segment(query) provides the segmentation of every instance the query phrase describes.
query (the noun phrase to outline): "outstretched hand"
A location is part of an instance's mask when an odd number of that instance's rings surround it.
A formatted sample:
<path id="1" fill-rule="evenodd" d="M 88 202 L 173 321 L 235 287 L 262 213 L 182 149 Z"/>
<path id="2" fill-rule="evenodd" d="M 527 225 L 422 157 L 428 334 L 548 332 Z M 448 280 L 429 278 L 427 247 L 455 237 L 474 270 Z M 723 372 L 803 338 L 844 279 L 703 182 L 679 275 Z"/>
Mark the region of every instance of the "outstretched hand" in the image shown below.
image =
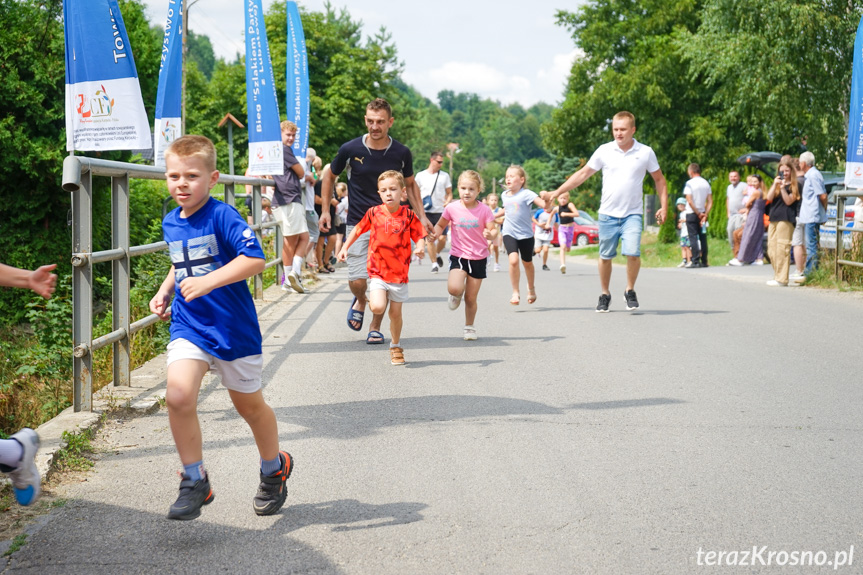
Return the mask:
<path id="1" fill-rule="evenodd" d="M 49 273 L 56 268 L 58 264 L 52 264 L 39 267 L 37 270 L 32 271 L 28 279 L 28 287 L 37 294 L 46 299 L 50 299 L 55 290 L 57 279 L 57 274 Z"/>

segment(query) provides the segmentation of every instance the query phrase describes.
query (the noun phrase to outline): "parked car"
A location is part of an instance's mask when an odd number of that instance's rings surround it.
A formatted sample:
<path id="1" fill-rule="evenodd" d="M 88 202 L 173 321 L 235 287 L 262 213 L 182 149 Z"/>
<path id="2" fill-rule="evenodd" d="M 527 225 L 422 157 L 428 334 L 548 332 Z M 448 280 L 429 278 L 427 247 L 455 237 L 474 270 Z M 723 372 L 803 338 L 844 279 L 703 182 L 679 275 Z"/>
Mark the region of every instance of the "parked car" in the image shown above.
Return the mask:
<path id="1" fill-rule="evenodd" d="M 836 249 L 836 236 L 837 210 L 838 204 L 835 192 L 847 190 L 844 183 L 839 183 L 828 188 L 827 211 L 827 221 L 820 226 L 820 247 L 827 249 Z M 851 229 L 854 225 L 856 211 L 854 198 L 845 198 L 844 215 L 843 226 Z M 851 248 L 854 234 L 850 233 L 843 233 L 843 245 L 846 250 Z"/>
<path id="2" fill-rule="evenodd" d="M 577 246 L 585 246 L 598 243 L 598 236 L 599 232 L 598 223 L 585 212 L 580 212 L 581 215 L 574 218 L 573 244 Z M 552 241 L 552 245 L 559 247 L 558 235 L 557 234 L 558 228 L 555 227 Z"/>

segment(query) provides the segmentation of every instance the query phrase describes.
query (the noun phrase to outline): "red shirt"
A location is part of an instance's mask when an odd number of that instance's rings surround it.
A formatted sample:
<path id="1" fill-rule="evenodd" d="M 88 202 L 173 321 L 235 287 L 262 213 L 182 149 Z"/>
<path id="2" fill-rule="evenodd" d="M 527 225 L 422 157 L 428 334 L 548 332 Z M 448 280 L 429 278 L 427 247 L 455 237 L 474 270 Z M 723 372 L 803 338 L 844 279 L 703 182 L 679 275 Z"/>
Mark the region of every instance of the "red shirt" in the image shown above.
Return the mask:
<path id="1" fill-rule="evenodd" d="M 385 205 L 378 205 L 368 210 L 357 225 L 359 235 L 371 230 L 369 244 L 367 267 L 369 276 L 378 278 L 387 283 L 407 283 L 410 261 L 412 253 L 411 240 L 418 241 L 426 236 L 427 232 L 414 212 L 401 205 L 395 213 L 390 213 Z"/>

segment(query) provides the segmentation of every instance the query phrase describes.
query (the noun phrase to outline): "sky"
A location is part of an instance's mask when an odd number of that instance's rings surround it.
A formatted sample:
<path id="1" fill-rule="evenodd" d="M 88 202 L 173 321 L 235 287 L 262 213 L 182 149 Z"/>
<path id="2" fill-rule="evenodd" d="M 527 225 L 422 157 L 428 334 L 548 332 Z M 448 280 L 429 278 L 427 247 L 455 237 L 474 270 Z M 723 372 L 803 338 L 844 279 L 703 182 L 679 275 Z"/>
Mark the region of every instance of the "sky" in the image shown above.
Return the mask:
<path id="1" fill-rule="evenodd" d="M 347 7 L 352 19 L 362 21 L 364 35 L 371 35 L 384 25 L 391 34 L 400 60 L 404 62 L 403 80 L 436 103 L 438 91 L 470 92 L 506 104 L 517 102 L 527 108 L 540 101 L 554 105 L 561 102 L 568 74 L 577 52 L 566 28 L 554 24 L 557 9 L 575 10 L 582 0 L 530 0 L 526 2 L 503 0 L 496 2 L 441 0 L 434 2 L 417 2 L 410 0 L 379 0 L 348 3 L 343 0 L 332 0 L 333 8 Z M 189 30 L 210 38 L 217 56 L 232 61 L 238 52 L 244 54 L 244 2 L 240 0 L 199 0 L 189 8 Z M 151 23 L 163 26 L 169 0 L 144 0 Z M 299 1 L 300 6 L 312 11 L 323 11 L 324 0 Z M 272 0 L 263 0 L 264 11 L 268 11 Z"/>

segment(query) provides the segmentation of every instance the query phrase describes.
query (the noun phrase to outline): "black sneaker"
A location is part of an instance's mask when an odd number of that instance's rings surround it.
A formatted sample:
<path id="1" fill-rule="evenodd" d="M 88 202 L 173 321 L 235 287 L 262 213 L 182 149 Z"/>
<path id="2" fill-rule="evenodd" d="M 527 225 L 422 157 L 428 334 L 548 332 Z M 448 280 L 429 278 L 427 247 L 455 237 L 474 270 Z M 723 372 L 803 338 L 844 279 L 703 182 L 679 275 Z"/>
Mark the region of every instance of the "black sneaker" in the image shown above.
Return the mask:
<path id="1" fill-rule="evenodd" d="M 609 310 L 609 305 L 611 298 L 611 296 L 607 294 L 600 294 L 598 304 L 596 308 L 596 312 L 607 313 Z"/>
<path id="2" fill-rule="evenodd" d="M 209 480 L 206 474 L 203 479 L 196 481 L 192 481 L 186 474 L 181 474 L 180 492 L 177 500 L 170 508 L 168 515 L 168 519 L 181 520 L 191 520 L 200 516 L 200 510 L 202 505 L 206 505 L 212 502 L 214 498 L 214 494 L 211 488 Z"/>
<path id="3" fill-rule="evenodd" d="M 442 258 L 438 255 L 436 258 L 437 265 L 440 267 L 443 267 L 444 263 Z"/>
<path id="4" fill-rule="evenodd" d="M 286 481 L 290 476 L 294 465 L 293 457 L 288 453 L 280 450 L 279 454 L 282 465 L 280 470 L 273 476 L 260 475 L 261 482 L 258 491 L 253 501 L 255 513 L 260 516 L 271 515 L 279 511 L 285 502 L 287 494 Z"/>
<path id="5" fill-rule="evenodd" d="M 544 271 L 550 271 L 550 268 L 545 264 L 543 264 L 542 269 Z"/>
<path id="6" fill-rule="evenodd" d="M 624 296 L 626 303 L 627 310 L 631 310 L 638 309 L 639 305 L 637 299 L 636 294 L 634 290 L 628 290 L 630 291 L 625 291 Z"/>

